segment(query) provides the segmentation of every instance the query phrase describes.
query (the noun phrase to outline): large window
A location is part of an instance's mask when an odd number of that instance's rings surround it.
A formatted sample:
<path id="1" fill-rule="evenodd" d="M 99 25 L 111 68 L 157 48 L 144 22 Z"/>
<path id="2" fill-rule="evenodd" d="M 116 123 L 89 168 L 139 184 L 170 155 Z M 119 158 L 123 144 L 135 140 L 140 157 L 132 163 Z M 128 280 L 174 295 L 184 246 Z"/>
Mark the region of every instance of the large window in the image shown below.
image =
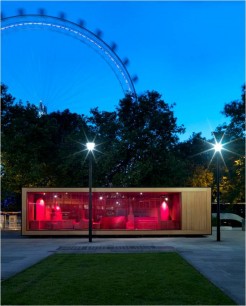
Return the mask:
<path id="1" fill-rule="evenodd" d="M 93 229 L 102 230 L 171 230 L 179 230 L 181 227 L 181 198 L 180 193 L 143 192 L 93 192 Z M 89 196 L 88 192 L 27 192 L 27 230 L 69 230 L 73 231 L 80 230 L 88 230 L 88 206 Z"/>

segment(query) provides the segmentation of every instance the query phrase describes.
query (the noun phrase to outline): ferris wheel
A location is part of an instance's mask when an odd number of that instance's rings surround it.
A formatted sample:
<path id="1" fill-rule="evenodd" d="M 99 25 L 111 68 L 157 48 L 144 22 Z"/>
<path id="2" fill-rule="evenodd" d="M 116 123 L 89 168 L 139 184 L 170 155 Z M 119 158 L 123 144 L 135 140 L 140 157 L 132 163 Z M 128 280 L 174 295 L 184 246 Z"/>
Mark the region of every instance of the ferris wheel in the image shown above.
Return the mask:
<path id="1" fill-rule="evenodd" d="M 117 100 L 122 96 L 129 95 L 134 99 L 137 97 L 134 84 L 137 80 L 137 76 L 131 77 L 127 69 L 128 59 L 123 60 L 117 55 L 116 51 L 117 47 L 115 43 L 107 44 L 102 38 L 102 32 L 99 30 L 95 33 L 86 28 L 83 21 L 75 23 L 66 19 L 64 13 L 58 17 L 45 15 L 42 10 L 37 14 L 25 14 L 21 11 L 17 16 L 3 17 L 1 21 L 2 53 L 2 63 L 8 62 L 4 70 L 2 70 L 2 82 L 5 82 L 5 75 L 11 75 L 23 90 L 36 92 L 35 99 L 43 100 L 45 105 L 50 98 L 53 102 L 57 96 L 59 101 L 62 101 L 61 96 L 65 97 L 69 103 L 63 108 L 70 108 L 73 99 L 67 97 L 69 92 L 77 98 L 77 104 L 81 103 L 81 93 L 87 90 L 94 101 L 101 98 L 93 97 L 93 93 L 99 93 L 103 89 L 108 98 L 117 87 Z M 41 91 L 28 84 L 32 82 L 35 82 L 37 88 L 42 86 Z M 60 89 L 56 84 L 61 81 L 61 75 L 63 82 Z M 4 52 L 5 41 L 8 46 L 8 51 Z M 18 72 L 18 67 L 22 64 L 23 71 Z M 45 90 L 48 97 L 42 95 Z M 29 74 L 28 81 L 26 75 Z M 91 104 L 87 100 L 85 103 Z M 55 95 L 56 90 L 59 94 Z M 26 61 L 22 59 L 27 57 Z M 9 47 L 12 43 L 13 47 Z"/>

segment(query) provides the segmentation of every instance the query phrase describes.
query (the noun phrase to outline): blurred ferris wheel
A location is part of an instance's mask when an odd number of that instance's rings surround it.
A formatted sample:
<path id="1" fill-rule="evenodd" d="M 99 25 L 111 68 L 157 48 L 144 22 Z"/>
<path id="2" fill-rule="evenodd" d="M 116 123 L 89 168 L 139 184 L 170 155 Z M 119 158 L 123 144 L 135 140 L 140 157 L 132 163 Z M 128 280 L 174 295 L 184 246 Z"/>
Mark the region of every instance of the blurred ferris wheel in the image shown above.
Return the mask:
<path id="1" fill-rule="evenodd" d="M 62 13 L 59 17 L 49 16 L 42 11 L 38 14 L 25 14 L 21 12 L 15 16 L 2 18 L 1 23 L 1 58 L 2 63 L 1 74 L 1 81 L 7 85 L 11 94 L 24 102 L 28 101 L 37 105 L 41 102 L 48 107 L 48 112 L 67 109 L 80 114 L 88 114 L 90 109 L 98 106 L 100 110 L 112 111 L 114 106 L 127 94 L 135 98 L 136 94 L 134 84 L 137 80 L 137 76 L 131 77 L 127 69 L 128 59 L 121 60 L 116 51 L 117 47 L 115 43 L 107 44 L 102 38 L 102 33 L 99 29 L 95 34 L 87 29 L 82 21 L 75 23 L 66 19 Z"/>

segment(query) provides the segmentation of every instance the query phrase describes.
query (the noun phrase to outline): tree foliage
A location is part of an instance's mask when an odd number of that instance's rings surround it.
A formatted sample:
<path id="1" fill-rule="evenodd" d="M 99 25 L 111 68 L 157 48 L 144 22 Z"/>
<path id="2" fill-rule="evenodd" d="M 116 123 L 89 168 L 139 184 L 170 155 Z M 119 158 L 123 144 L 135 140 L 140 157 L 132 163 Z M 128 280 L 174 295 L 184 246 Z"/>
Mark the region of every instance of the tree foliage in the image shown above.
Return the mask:
<path id="1" fill-rule="evenodd" d="M 230 119 L 229 123 L 218 127 L 217 132 L 223 133 L 223 142 L 225 145 L 225 150 L 223 151 L 224 165 L 222 171 L 224 171 L 224 175 L 221 183 L 222 197 L 226 201 L 231 203 L 244 202 L 245 200 L 245 84 L 242 87 L 241 99 L 233 101 L 229 103 L 225 104 L 224 109 L 222 112 L 226 117 Z"/>
<path id="2" fill-rule="evenodd" d="M 67 110 L 60 112 L 53 113 L 39 117 L 37 107 L 28 103 L 24 106 L 21 102 L 14 104 L 14 99 L 11 95 L 7 93 L 7 87 L 2 84 L 1 91 L 1 97 L 3 110 L 1 114 L 2 124 L 1 138 L 2 138 L 1 172 L 2 194 L 3 199 L 14 194 L 20 197 L 22 187 L 57 187 L 80 186 L 88 181 L 83 160 L 80 154 L 75 154 L 83 149 L 80 142 L 85 142 L 85 134 L 87 126 L 84 117 L 71 113 Z"/>
<path id="3" fill-rule="evenodd" d="M 127 96 L 121 100 L 115 112 L 110 113 L 100 112 L 96 109 L 92 111 L 92 116 L 89 121 L 95 126 L 95 130 L 97 137 L 104 144 L 101 146 L 103 151 L 101 171 L 98 182 L 99 185 L 114 186 L 160 186 L 167 185 L 169 186 L 180 185 L 180 180 L 173 169 L 179 162 L 172 153 L 172 150 L 178 142 L 178 135 L 184 131 L 183 126 L 178 127 L 172 109 L 172 105 L 170 106 L 161 99 L 161 95 L 154 91 L 150 92 L 148 91 L 137 99 Z"/>
<path id="4" fill-rule="evenodd" d="M 13 195 L 20 197 L 22 187 L 88 187 L 88 167 L 84 143 L 95 140 L 97 146 L 94 155 L 93 185 L 99 187 L 107 186 L 128 187 L 138 186 L 145 187 L 176 186 L 211 187 L 215 191 L 215 165 L 211 160 L 212 154 L 210 150 L 213 139 L 207 140 L 198 133 L 194 133 L 188 140 L 180 142 L 179 137 L 185 130 L 183 125 L 179 126 L 173 112 L 174 105 L 168 105 L 157 91 L 147 91 L 136 99 L 128 96 L 119 101 L 118 107 L 112 112 L 101 111 L 97 108 L 92 109 L 89 117 L 72 113 L 68 109 L 62 112 L 55 112 L 39 117 L 37 106 L 30 104 L 16 103 L 14 97 L 8 93 L 6 85 L 2 84 L 1 89 L 2 111 L 1 115 L 2 125 L 2 154 L 1 167 L 2 189 L 2 199 L 9 198 L 13 199 Z M 227 142 L 231 152 L 225 151 L 223 155 L 226 167 L 221 167 L 221 184 L 222 200 L 229 202 L 244 201 L 244 178 L 245 160 L 244 156 L 245 134 L 244 128 L 245 116 L 245 85 L 240 99 L 226 104 L 222 113 L 230 119 L 230 123 L 219 126 L 216 130 L 217 135 L 223 135 L 223 142 Z"/>
<path id="5" fill-rule="evenodd" d="M 227 118 L 230 118 L 230 123 L 224 127 L 226 130 L 226 134 L 230 135 L 231 138 L 245 138 L 245 85 L 243 85 L 242 88 L 241 98 L 240 100 L 236 100 L 229 103 L 225 104 L 224 109 L 222 112 Z"/>

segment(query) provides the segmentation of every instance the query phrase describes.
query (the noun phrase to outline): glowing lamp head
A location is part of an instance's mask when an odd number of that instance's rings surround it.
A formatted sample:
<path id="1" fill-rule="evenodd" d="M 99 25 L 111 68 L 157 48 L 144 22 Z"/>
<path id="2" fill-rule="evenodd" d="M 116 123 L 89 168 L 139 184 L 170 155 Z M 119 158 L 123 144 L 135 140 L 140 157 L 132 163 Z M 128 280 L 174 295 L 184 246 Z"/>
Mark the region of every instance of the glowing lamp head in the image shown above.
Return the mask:
<path id="1" fill-rule="evenodd" d="M 164 200 L 162 203 L 162 209 L 166 210 L 165 209 L 167 208 L 167 204 Z"/>
<path id="2" fill-rule="evenodd" d="M 88 142 L 87 144 L 86 142 L 86 146 L 88 150 L 89 151 L 93 151 L 95 147 L 95 143 L 93 142 Z"/>
<path id="3" fill-rule="evenodd" d="M 220 143 L 216 143 L 215 145 L 214 143 L 214 148 L 215 152 L 221 152 L 222 148 L 222 144 Z"/>

